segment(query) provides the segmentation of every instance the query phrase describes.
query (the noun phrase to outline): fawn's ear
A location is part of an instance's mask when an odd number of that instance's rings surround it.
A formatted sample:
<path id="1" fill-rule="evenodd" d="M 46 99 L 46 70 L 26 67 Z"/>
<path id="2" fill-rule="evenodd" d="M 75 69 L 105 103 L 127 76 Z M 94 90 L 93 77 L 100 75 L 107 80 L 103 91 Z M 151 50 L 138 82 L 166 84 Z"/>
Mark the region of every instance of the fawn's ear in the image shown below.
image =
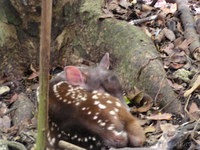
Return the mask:
<path id="1" fill-rule="evenodd" d="M 65 76 L 68 83 L 74 85 L 80 85 L 85 83 L 85 78 L 81 71 L 77 67 L 73 66 L 67 66 L 64 68 L 65 74 Z"/>
<path id="2" fill-rule="evenodd" d="M 110 64 L 109 53 L 106 53 L 101 60 L 99 66 L 105 69 L 109 69 Z"/>

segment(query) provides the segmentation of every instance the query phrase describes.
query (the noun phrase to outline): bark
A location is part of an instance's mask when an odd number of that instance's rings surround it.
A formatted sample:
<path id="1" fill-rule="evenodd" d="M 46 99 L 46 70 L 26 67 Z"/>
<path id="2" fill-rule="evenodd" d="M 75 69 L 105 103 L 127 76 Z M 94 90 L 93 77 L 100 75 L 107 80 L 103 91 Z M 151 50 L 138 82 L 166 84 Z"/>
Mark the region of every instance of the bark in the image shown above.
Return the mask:
<path id="1" fill-rule="evenodd" d="M 59 1 L 54 1 L 52 32 L 52 50 L 51 65 L 54 66 L 77 65 L 81 63 L 85 63 L 89 61 L 96 62 L 108 51 L 111 55 L 111 61 L 112 67 L 121 78 L 123 82 L 124 88 L 127 91 L 131 91 L 135 85 L 140 89 L 146 92 L 155 99 L 154 103 L 161 107 L 168 106 L 164 109 L 169 112 L 181 112 L 181 104 L 177 101 L 176 96 L 171 88 L 167 83 L 162 63 L 157 58 L 159 55 L 154 46 L 153 42 L 144 34 L 140 28 L 131 25 L 124 21 L 120 21 L 112 18 L 101 20 L 102 12 L 102 7 L 104 4 L 104 0 L 90 0 L 80 1 L 76 0 L 72 1 L 66 0 L 61 0 Z M 30 33 L 31 29 L 39 29 L 38 23 L 33 24 L 29 16 L 30 15 L 35 16 L 34 22 L 37 22 L 37 11 L 33 13 L 28 11 L 22 6 L 18 7 L 17 0 L 11 0 L 13 5 L 19 14 L 26 14 L 22 17 L 20 15 L 22 22 L 20 32 L 29 29 L 27 33 L 24 33 L 21 37 L 24 40 L 23 44 L 27 45 L 32 40 L 32 50 L 37 55 L 37 35 L 33 36 Z M 32 59 L 33 64 L 37 64 L 37 59 Z M 24 35 L 29 34 L 29 38 L 24 38 Z M 20 38 L 20 36 L 17 33 L 17 37 Z"/>
<path id="2" fill-rule="evenodd" d="M 40 65 L 39 84 L 39 98 L 38 115 L 37 134 L 36 146 L 36 150 L 46 150 L 47 136 L 49 119 L 48 121 L 49 107 L 49 73 L 50 55 L 51 35 L 52 14 L 52 0 L 43 0 L 42 3 L 41 25 L 41 29 L 40 46 Z"/>
<path id="3" fill-rule="evenodd" d="M 186 39 L 191 40 L 192 38 L 192 42 L 189 46 L 189 49 L 191 54 L 196 60 L 200 60 L 200 46 L 199 35 L 197 34 L 196 27 L 194 20 L 191 14 L 190 15 L 190 10 L 187 3 L 187 0 L 176 0 L 176 1 L 178 8 L 179 12 L 180 10 L 181 16 L 181 20 L 183 24 L 184 28 L 184 35 Z"/>

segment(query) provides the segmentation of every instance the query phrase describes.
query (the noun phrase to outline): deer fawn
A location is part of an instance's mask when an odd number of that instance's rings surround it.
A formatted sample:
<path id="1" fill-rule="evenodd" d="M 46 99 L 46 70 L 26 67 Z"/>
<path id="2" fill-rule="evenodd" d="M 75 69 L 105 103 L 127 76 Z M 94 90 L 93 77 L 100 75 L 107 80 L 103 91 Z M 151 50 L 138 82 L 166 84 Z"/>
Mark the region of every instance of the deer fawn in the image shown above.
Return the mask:
<path id="1" fill-rule="evenodd" d="M 65 67 L 64 71 L 62 72 L 50 81 L 49 92 L 49 131 L 47 136 L 48 138 L 48 148 L 51 149 L 59 150 L 58 145 L 58 140 L 63 140 L 87 149 L 95 149 L 93 150 L 112 147 L 124 147 L 128 146 L 132 147 L 137 146 L 142 146 L 145 141 L 145 135 L 143 130 L 139 124 L 136 118 L 132 116 L 123 98 L 121 86 L 117 77 L 114 73 L 108 70 L 109 64 L 109 55 L 107 52 L 97 67 L 81 67 L 69 66 Z"/>

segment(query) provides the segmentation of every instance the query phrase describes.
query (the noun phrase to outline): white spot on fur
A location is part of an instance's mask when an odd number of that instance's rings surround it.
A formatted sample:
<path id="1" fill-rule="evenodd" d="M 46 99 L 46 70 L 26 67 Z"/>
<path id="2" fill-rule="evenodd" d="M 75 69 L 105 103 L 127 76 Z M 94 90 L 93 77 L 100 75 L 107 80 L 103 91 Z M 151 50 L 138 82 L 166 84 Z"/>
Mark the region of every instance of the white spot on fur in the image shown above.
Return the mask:
<path id="1" fill-rule="evenodd" d="M 100 96 L 103 94 L 99 92 L 98 91 L 97 95 Z"/>
<path id="2" fill-rule="evenodd" d="M 91 111 L 89 111 L 88 114 L 89 116 L 91 113 Z"/>
<path id="3" fill-rule="evenodd" d="M 91 140 L 96 141 L 96 138 L 94 137 L 91 138 L 93 139 Z"/>
<path id="4" fill-rule="evenodd" d="M 99 92 L 95 90 L 91 93 L 95 93 L 94 94 Z"/>
<path id="5" fill-rule="evenodd" d="M 111 104 L 112 104 L 112 101 L 111 100 L 107 100 L 106 103 Z"/>
<path id="6" fill-rule="evenodd" d="M 70 104 L 73 102 L 69 101 L 66 103 Z"/>
<path id="7" fill-rule="evenodd" d="M 112 126 L 111 124 L 108 128 L 107 126 L 107 130 L 113 130 L 114 128 L 113 124 Z"/>
<path id="8" fill-rule="evenodd" d="M 88 99 L 86 97 L 82 97 L 80 98 L 82 101 L 86 101 Z"/>
<path id="9" fill-rule="evenodd" d="M 54 138 L 52 138 L 50 142 L 50 146 L 51 144 L 53 146 L 55 142 L 56 139 Z"/>
<path id="10" fill-rule="evenodd" d="M 93 118 L 95 121 L 98 117 L 99 116 L 94 116 Z"/>
<path id="11" fill-rule="evenodd" d="M 100 123 L 100 126 L 105 126 L 106 124 L 107 123 L 104 122 Z"/>
<path id="12" fill-rule="evenodd" d="M 97 106 L 101 109 L 106 109 L 106 106 L 102 104 L 100 104 Z"/>
<path id="13" fill-rule="evenodd" d="M 115 111 L 111 111 L 109 112 L 111 115 L 115 115 Z"/>
<path id="14" fill-rule="evenodd" d="M 89 148 L 92 149 L 93 149 L 93 145 L 90 145 Z"/>
<path id="15" fill-rule="evenodd" d="M 88 139 L 87 138 L 83 139 L 86 141 L 84 142 L 88 142 Z"/>
<path id="16" fill-rule="evenodd" d="M 58 138 L 62 137 L 61 136 L 61 134 L 58 134 Z"/>
<path id="17" fill-rule="evenodd" d="M 113 129 L 113 133 L 117 136 L 122 136 L 126 137 L 127 135 L 128 134 L 124 131 L 119 131 L 121 132 L 114 130 Z"/>
<path id="18" fill-rule="evenodd" d="M 94 95 L 93 94 L 92 99 L 98 99 L 100 98 L 96 95 Z"/>
<path id="19" fill-rule="evenodd" d="M 110 96 L 111 95 L 107 93 L 103 94 L 106 96 Z"/>
<path id="20" fill-rule="evenodd" d="M 83 107 L 82 110 L 85 110 L 86 108 L 87 107 Z"/>
<path id="21" fill-rule="evenodd" d="M 101 102 L 98 101 L 94 101 L 94 105 L 97 105 Z"/>
<path id="22" fill-rule="evenodd" d="M 102 121 L 100 118 L 97 122 L 97 123 L 101 123 Z"/>
<path id="23" fill-rule="evenodd" d="M 115 108 L 114 109 L 115 112 L 119 112 L 119 109 Z"/>
<path id="24" fill-rule="evenodd" d="M 80 105 L 80 102 L 78 102 L 75 104 L 76 106 Z"/>
<path id="25" fill-rule="evenodd" d="M 121 103 L 119 102 L 115 102 L 116 106 L 121 107 Z"/>

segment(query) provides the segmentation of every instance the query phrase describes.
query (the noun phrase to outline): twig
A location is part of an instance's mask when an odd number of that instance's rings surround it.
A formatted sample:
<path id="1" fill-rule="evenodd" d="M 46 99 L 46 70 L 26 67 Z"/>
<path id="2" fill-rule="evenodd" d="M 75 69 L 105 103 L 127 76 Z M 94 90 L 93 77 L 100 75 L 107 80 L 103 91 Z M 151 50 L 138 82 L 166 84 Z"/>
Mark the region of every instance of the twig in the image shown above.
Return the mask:
<path id="1" fill-rule="evenodd" d="M 6 112 L 0 115 L 0 117 L 2 117 L 17 109 L 17 107 L 14 107 L 10 109 Z"/>
<path id="2" fill-rule="evenodd" d="M 60 140 L 58 144 L 60 148 L 66 149 L 69 150 L 87 150 L 85 149 L 80 147 L 65 141 Z"/>
<path id="3" fill-rule="evenodd" d="M 189 116 L 194 120 L 197 120 L 191 115 L 190 114 L 187 109 L 191 96 L 190 94 L 187 100 L 185 105 L 184 110 L 188 115 Z"/>
<path id="4" fill-rule="evenodd" d="M 134 25 L 143 23 L 149 21 L 157 19 L 158 16 L 156 15 L 154 15 L 152 16 L 140 19 L 136 19 L 129 22 L 130 24 Z"/>
<path id="5" fill-rule="evenodd" d="M 194 141 L 197 143 L 198 143 L 194 138 L 194 134 L 197 129 L 199 122 L 200 124 L 200 119 L 198 119 L 198 120 L 195 125 L 195 126 L 192 131 L 191 136 L 191 137 L 193 140 Z"/>
<path id="6" fill-rule="evenodd" d="M 157 2 L 159 0 L 153 0 L 151 4 L 149 5 L 153 7 L 154 7 L 154 6 Z"/>
<path id="7" fill-rule="evenodd" d="M 184 27 L 184 36 L 185 38 L 190 40 L 193 39 L 193 40 L 189 46 L 190 53 L 191 53 L 193 57 L 197 60 L 200 60 L 200 47 L 199 36 L 196 31 L 195 26 L 197 25 L 195 25 L 193 17 L 190 12 L 190 9 L 189 9 L 187 0 L 176 0 L 176 3 L 178 7 L 178 10 L 181 14 L 180 18 L 181 18 L 182 23 Z"/>

